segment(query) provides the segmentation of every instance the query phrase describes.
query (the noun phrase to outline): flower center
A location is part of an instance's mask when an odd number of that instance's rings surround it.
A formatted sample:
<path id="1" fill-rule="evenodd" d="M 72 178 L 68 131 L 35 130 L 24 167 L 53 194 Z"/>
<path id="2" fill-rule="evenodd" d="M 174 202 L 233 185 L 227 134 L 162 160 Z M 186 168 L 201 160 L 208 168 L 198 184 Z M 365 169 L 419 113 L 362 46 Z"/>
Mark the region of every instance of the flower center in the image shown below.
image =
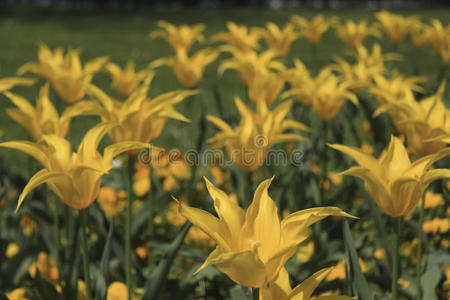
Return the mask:
<path id="1" fill-rule="evenodd" d="M 258 254 L 258 247 L 262 246 L 261 245 L 261 241 L 259 240 L 253 240 L 249 239 L 248 242 L 250 246 L 250 249 L 257 254 Z"/>

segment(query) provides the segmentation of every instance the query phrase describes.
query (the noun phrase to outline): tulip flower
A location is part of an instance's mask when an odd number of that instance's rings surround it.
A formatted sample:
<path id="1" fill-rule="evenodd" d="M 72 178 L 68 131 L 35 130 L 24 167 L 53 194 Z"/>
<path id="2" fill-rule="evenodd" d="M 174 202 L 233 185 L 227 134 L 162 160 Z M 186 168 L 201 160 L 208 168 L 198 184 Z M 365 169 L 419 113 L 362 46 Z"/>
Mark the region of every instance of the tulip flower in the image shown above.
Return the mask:
<path id="1" fill-rule="evenodd" d="M 289 24 L 285 25 L 282 29 L 272 22 L 268 22 L 266 25 L 266 29 L 260 29 L 259 31 L 261 36 L 265 38 L 270 50 L 274 51 L 278 56 L 284 56 L 288 54 L 291 48 L 292 42 L 296 40 L 300 37 L 300 34 L 295 32 L 293 24 Z"/>
<path id="2" fill-rule="evenodd" d="M 418 83 L 422 83 L 426 80 L 422 77 L 415 76 L 411 77 L 406 77 L 403 75 L 393 74 L 390 79 L 381 75 L 377 75 L 373 76 L 373 85 L 369 88 L 369 92 L 374 95 L 379 104 L 382 105 L 388 104 L 399 100 L 414 101 L 414 96 L 413 91 L 418 92 L 423 92 L 423 88 L 418 85 Z"/>
<path id="3" fill-rule="evenodd" d="M 353 167 L 341 174 L 358 177 L 364 180 L 366 190 L 373 198 L 381 210 L 392 217 L 400 217 L 409 213 L 416 207 L 424 191 L 430 183 L 438 179 L 445 178 L 450 178 L 450 169 L 436 169 L 430 170 L 431 165 L 437 160 L 450 154 L 450 148 L 447 148 L 436 154 L 426 156 L 411 163 L 409 156 L 402 142 L 397 137 L 391 137 L 391 141 L 387 150 L 378 159 L 361 151 L 357 148 L 341 145 L 328 145 L 331 147 L 353 158 L 360 165 L 357 167 Z"/>
<path id="4" fill-rule="evenodd" d="M 239 126 L 233 130 L 227 123 L 216 117 L 208 115 L 207 119 L 220 129 L 221 131 L 208 141 L 213 144 L 213 147 L 225 147 L 231 159 L 242 169 L 249 172 L 253 171 L 262 165 L 268 152 L 275 144 L 290 141 L 300 141 L 306 139 L 301 136 L 293 133 L 282 133 L 287 129 L 296 129 L 304 131 L 309 131 L 308 127 L 301 123 L 293 120 L 284 120 L 292 105 L 292 101 L 285 101 L 271 111 L 267 107 L 266 102 L 259 102 L 256 113 L 250 109 L 236 96 L 235 103 L 241 115 L 241 120 Z"/>
<path id="5" fill-rule="evenodd" d="M 150 74 L 144 81 L 124 102 L 116 100 L 110 97 L 94 85 L 85 85 L 86 93 L 96 100 L 90 102 L 92 114 L 93 113 L 101 116 L 103 122 L 113 122 L 119 125 L 110 129 L 110 136 L 114 142 L 133 141 L 148 143 L 155 139 L 161 134 L 168 117 L 186 122 L 190 121 L 182 115 L 174 110 L 173 106 L 182 101 L 187 97 L 196 93 L 196 91 L 189 90 L 169 92 L 150 100 L 146 97 L 152 77 Z"/>
<path id="6" fill-rule="evenodd" d="M 220 65 L 218 69 L 219 75 L 222 75 L 225 70 L 230 69 L 236 70 L 239 74 L 242 82 L 248 87 L 258 76 L 265 75 L 271 71 L 276 71 L 281 72 L 286 69 L 284 65 L 280 60 L 276 59 L 276 53 L 270 50 L 263 52 L 259 54 L 254 51 L 242 52 L 240 51 L 230 50 L 233 56 L 232 58 L 224 60 Z"/>
<path id="7" fill-rule="evenodd" d="M 39 141 L 43 135 L 53 134 L 61 137 L 65 137 L 69 129 L 71 119 L 75 117 L 89 112 L 89 106 L 87 106 L 85 102 L 80 102 L 68 107 L 60 116 L 49 98 L 49 85 L 47 84 L 40 89 L 40 93 L 36 101 L 36 107 L 33 107 L 29 101 L 18 95 L 8 92 L 4 92 L 4 95 L 8 97 L 17 107 L 17 109 L 6 109 L 8 115 L 27 130 L 32 138 L 36 141 Z"/>
<path id="8" fill-rule="evenodd" d="M 135 73 L 135 64 L 133 60 L 129 60 L 126 66 L 123 70 L 115 63 L 108 63 L 105 67 L 112 79 L 114 87 L 122 96 L 127 97 L 134 91 L 139 84 L 141 82 L 153 72 L 149 70 L 143 70 Z"/>
<path id="9" fill-rule="evenodd" d="M 370 86 L 373 78 L 382 75 L 385 71 L 385 61 L 392 60 L 396 60 L 400 59 L 400 56 L 394 53 L 382 54 L 380 45 L 376 43 L 373 47 L 371 52 L 362 45 L 356 46 L 356 63 L 352 65 L 342 58 L 336 58 L 337 64 L 329 66 L 329 69 L 337 71 L 343 76 L 345 81 L 349 83 L 349 89 L 355 92 L 360 91 L 365 88 Z"/>
<path id="10" fill-rule="evenodd" d="M 399 15 L 393 14 L 387 11 L 383 11 L 376 14 L 376 17 L 379 22 L 379 25 L 385 34 L 393 43 L 397 44 L 402 41 L 408 32 L 411 27 L 418 19 L 416 16 L 408 17 L 404 17 Z"/>
<path id="11" fill-rule="evenodd" d="M 284 87 L 286 80 L 286 74 L 282 73 L 278 73 L 270 71 L 268 71 L 253 77 L 248 85 L 248 95 L 251 101 L 255 103 L 262 101 L 269 105 L 277 99 L 280 93 Z"/>
<path id="12" fill-rule="evenodd" d="M 8 77 L 6 78 L 0 78 L 0 93 L 3 92 L 7 91 L 12 88 L 16 86 L 29 86 L 33 85 L 36 81 L 35 79 L 29 78 L 12 77 Z"/>
<path id="13" fill-rule="evenodd" d="M 309 226 L 318 221 L 328 216 L 334 216 L 353 217 L 336 207 L 317 207 L 295 212 L 289 215 L 280 221 L 275 203 L 268 194 L 268 189 L 273 179 L 264 180 L 257 188 L 252 202 L 245 213 L 236 203 L 232 201 L 226 193 L 216 187 L 205 178 L 207 188 L 214 204 L 218 217 L 200 209 L 192 207 L 179 203 L 179 212 L 191 222 L 211 237 L 217 244 L 215 250 L 211 253 L 203 264 L 196 272 L 199 272 L 208 266 L 214 264 L 234 281 L 241 285 L 253 288 L 261 288 L 276 278 L 286 261 L 295 254 L 298 244 L 305 240 L 309 234 Z"/>
<path id="14" fill-rule="evenodd" d="M 220 41 L 225 41 L 229 47 L 237 51 L 244 52 L 251 51 L 259 49 L 259 45 L 260 33 L 255 29 L 248 29 L 248 27 L 244 25 L 238 25 L 233 22 L 227 22 L 226 25 L 229 32 L 224 32 L 213 35 L 210 40 L 213 42 Z"/>
<path id="15" fill-rule="evenodd" d="M 209 49 L 202 49 L 197 52 L 190 57 L 187 54 L 187 52 L 182 50 L 178 51 L 174 57 L 162 58 L 156 60 L 151 63 L 150 67 L 154 68 L 165 65 L 172 67 L 178 79 L 184 86 L 188 88 L 192 88 L 196 86 L 203 75 L 204 70 L 206 66 L 215 60 L 219 56 L 219 52 Z"/>
<path id="16" fill-rule="evenodd" d="M 431 21 L 431 25 L 428 29 L 429 39 L 434 48 L 438 53 L 448 46 L 450 42 L 450 23 L 449 25 L 448 23 L 446 27 L 444 27 L 441 21 L 436 19 L 432 19 Z"/>
<path id="17" fill-rule="evenodd" d="M 323 15 L 319 14 L 310 21 L 302 17 L 298 16 L 293 16 L 291 21 L 301 29 L 301 36 L 307 38 L 308 42 L 312 44 L 317 44 L 320 40 L 323 34 L 328 30 L 330 26 L 336 23 L 337 18 L 333 17 L 326 20 Z"/>
<path id="18" fill-rule="evenodd" d="M 313 92 L 309 90 L 313 87 L 310 83 L 311 79 L 309 71 L 303 63 L 303 62 L 298 59 L 295 59 L 294 62 L 295 67 L 285 71 L 285 77 L 287 82 L 289 82 L 291 88 L 287 92 L 282 93 L 281 98 L 285 99 L 294 95 L 303 105 L 307 106 L 311 105 L 311 97 L 304 97 L 305 93 L 307 95 Z"/>
<path id="19" fill-rule="evenodd" d="M 346 82 L 342 82 L 334 75 L 326 69 L 323 69 L 316 78 L 308 78 L 304 80 L 302 85 L 299 89 L 291 91 L 291 94 L 295 94 L 303 103 L 311 104 L 314 111 L 322 120 L 327 121 L 333 118 L 338 112 L 346 100 L 349 100 L 356 105 L 359 103 L 355 94 L 349 90 L 350 83 Z"/>
<path id="20" fill-rule="evenodd" d="M 368 26 L 366 21 L 362 20 L 358 22 L 351 20 L 347 20 L 345 25 L 337 24 L 335 25 L 338 35 L 345 44 L 350 47 L 354 48 L 362 44 L 365 38 L 370 35 L 380 38 L 380 33 L 376 27 L 372 26 Z"/>
<path id="21" fill-rule="evenodd" d="M 165 21 L 160 20 L 157 24 L 161 29 L 157 29 L 150 33 L 150 38 L 162 38 L 166 40 L 170 45 L 173 48 L 174 52 L 183 51 L 187 52 L 196 41 L 202 42 L 204 39 L 202 32 L 205 30 L 205 25 L 201 24 L 198 24 L 191 26 L 185 24 L 178 26 L 178 27 Z"/>
<path id="22" fill-rule="evenodd" d="M 386 105 L 381 106 L 374 114 L 377 115 L 384 111 L 388 111 L 393 119 L 394 123 L 399 125 L 401 132 L 406 135 L 408 146 L 415 154 L 426 155 L 436 153 L 450 143 L 450 109 L 447 108 L 442 100 L 445 88 L 445 84 L 443 82 L 435 94 L 420 101 L 420 102 L 404 100 L 399 101 Z"/>
<path id="23" fill-rule="evenodd" d="M 266 286 L 260 289 L 260 300 L 308 300 L 312 299 L 319 300 L 349 300 L 354 299 L 353 297 L 343 296 L 323 296 L 313 297 L 312 294 L 316 288 L 327 276 L 334 268 L 325 268 L 318 271 L 298 285 L 293 290 L 290 285 L 289 275 L 285 268 L 282 268 L 277 278 Z"/>
<path id="24" fill-rule="evenodd" d="M 450 44 L 449 42 L 446 46 L 441 49 L 440 48 L 439 54 L 441 58 L 443 65 L 447 66 L 447 68 L 450 68 Z"/>
<path id="25" fill-rule="evenodd" d="M 413 43 L 417 48 L 421 48 L 430 42 L 430 27 L 419 20 L 414 20 L 416 21 L 413 21 L 410 27 L 410 33 Z"/>
<path id="26" fill-rule="evenodd" d="M 52 52 L 46 45 L 41 44 L 39 48 L 38 55 L 39 62 L 29 62 L 23 65 L 18 71 L 19 75 L 29 71 L 45 78 L 56 91 L 60 97 L 68 103 L 72 103 L 79 100 L 84 97 L 83 85 L 90 82 L 94 74 L 101 69 L 108 59 L 107 57 L 100 57 L 89 61 L 82 67 L 79 55 L 80 50 L 69 49 L 65 56 L 63 48 L 57 48 Z"/>
<path id="27" fill-rule="evenodd" d="M 113 166 L 112 160 L 116 156 L 127 151 L 150 147 L 147 143 L 133 142 L 123 142 L 114 144 L 106 147 L 102 156 L 97 150 L 99 142 L 106 133 L 115 124 L 101 124 L 94 127 L 87 132 L 79 147 L 77 152 L 73 152 L 69 141 L 57 135 L 43 135 L 41 143 L 33 143 L 26 141 L 16 141 L 1 143 L 0 147 L 4 147 L 19 150 L 31 156 L 40 162 L 44 168 L 38 172 L 32 177 L 24 188 L 19 197 L 17 210 L 31 190 L 44 183 L 47 183 L 51 190 L 65 203 L 71 207 L 81 210 L 87 207 L 98 197 L 100 190 L 100 179 L 102 175 L 107 173 Z"/>

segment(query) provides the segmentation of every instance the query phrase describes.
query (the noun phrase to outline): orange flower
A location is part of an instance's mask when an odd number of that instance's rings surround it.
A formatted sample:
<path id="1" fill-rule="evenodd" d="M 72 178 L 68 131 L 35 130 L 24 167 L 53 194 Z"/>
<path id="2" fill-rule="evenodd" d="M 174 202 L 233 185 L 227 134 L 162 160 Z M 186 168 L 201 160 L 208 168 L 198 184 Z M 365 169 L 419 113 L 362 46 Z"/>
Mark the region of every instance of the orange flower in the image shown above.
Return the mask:
<path id="1" fill-rule="evenodd" d="M 48 256 L 49 255 L 44 252 L 40 252 L 38 255 L 37 261 L 30 266 L 28 270 L 30 275 L 30 276 L 34 278 L 36 274 L 36 270 L 38 270 L 41 277 L 50 282 L 54 283 L 58 281 L 59 277 L 59 272 L 57 267 L 55 261 Z"/>
<path id="2" fill-rule="evenodd" d="M 101 208 L 104 212 L 108 219 L 118 215 L 122 212 L 126 205 L 126 198 L 127 196 L 125 191 L 121 190 L 116 190 L 110 187 L 105 186 L 101 187 L 99 195 L 97 200 Z"/>

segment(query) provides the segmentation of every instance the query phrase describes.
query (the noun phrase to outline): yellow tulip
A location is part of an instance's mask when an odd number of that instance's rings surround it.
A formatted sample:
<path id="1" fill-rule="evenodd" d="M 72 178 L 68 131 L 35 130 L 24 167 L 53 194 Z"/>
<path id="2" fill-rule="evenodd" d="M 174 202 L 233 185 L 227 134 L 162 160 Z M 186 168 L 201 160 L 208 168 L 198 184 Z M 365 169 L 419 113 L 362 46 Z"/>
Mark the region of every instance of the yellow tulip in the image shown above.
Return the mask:
<path id="1" fill-rule="evenodd" d="M 421 48 L 430 42 L 430 38 L 431 36 L 430 31 L 430 27 L 419 20 L 414 20 L 411 24 L 410 29 L 410 33 L 413 43 L 417 48 Z"/>
<path id="2" fill-rule="evenodd" d="M 289 24 L 285 25 L 282 29 L 272 22 L 268 22 L 265 29 L 259 29 L 260 35 L 266 39 L 268 45 L 270 50 L 274 51 L 278 56 L 284 56 L 288 54 L 291 48 L 292 42 L 296 40 L 300 37 L 300 34 L 295 32 L 293 24 Z"/>
<path id="3" fill-rule="evenodd" d="M 309 71 L 303 63 L 303 62 L 298 59 L 295 59 L 294 62 L 295 67 L 285 71 L 285 76 L 286 80 L 290 85 L 290 89 L 283 93 L 280 97 L 284 99 L 292 96 L 296 97 L 303 105 L 307 106 L 311 105 L 311 97 L 305 97 L 305 95 L 310 95 L 314 91 L 311 91 L 312 87 L 311 83 L 311 79 Z"/>
<path id="4" fill-rule="evenodd" d="M 396 44 L 403 40 L 406 35 L 411 27 L 418 19 L 416 16 L 408 17 L 404 17 L 399 15 L 393 14 L 387 11 L 377 12 L 376 17 L 379 22 L 379 25 L 389 39 Z"/>
<path id="5" fill-rule="evenodd" d="M 104 67 L 108 72 L 112 78 L 113 84 L 116 89 L 122 96 L 126 97 L 130 95 L 136 88 L 140 82 L 141 82 L 153 72 L 149 70 L 143 70 L 135 73 L 135 62 L 131 60 L 127 62 L 126 67 L 122 70 L 117 64 L 113 63 L 109 63 Z"/>
<path id="6" fill-rule="evenodd" d="M 60 116 L 49 98 L 49 87 L 47 83 L 40 89 L 40 93 L 36 101 L 36 107 L 33 107 L 29 101 L 18 95 L 8 92 L 4 92 L 4 95 L 8 97 L 17 107 L 17 109 L 6 109 L 9 116 L 26 129 L 34 140 L 39 141 L 43 135 L 52 134 L 62 137 L 65 137 L 69 129 L 71 119 L 77 116 L 84 114 L 89 113 L 89 106 L 85 105 L 85 102 L 80 102 L 68 107 Z"/>
<path id="7" fill-rule="evenodd" d="M 440 48 L 439 54 L 441 58 L 443 64 L 447 66 L 447 68 L 450 68 L 450 43 L 448 43 L 448 44 L 441 49 Z"/>
<path id="8" fill-rule="evenodd" d="M 272 179 L 265 180 L 257 188 L 252 202 L 246 212 L 230 199 L 228 195 L 216 187 L 205 178 L 207 188 L 214 204 L 218 217 L 200 209 L 192 207 L 179 203 L 179 212 L 191 222 L 210 236 L 217 244 L 215 249 L 196 272 L 200 271 L 210 265 L 214 264 L 234 281 L 241 285 L 259 289 L 276 278 L 286 261 L 295 254 L 297 245 L 307 238 L 309 234 L 309 226 L 318 221 L 330 215 L 348 217 L 353 217 L 336 207 L 318 207 L 295 212 L 289 215 L 280 221 L 275 203 L 268 194 L 268 189 Z"/>
<path id="9" fill-rule="evenodd" d="M 28 270 L 30 276 L 34 278 L 36 275 L 36 271 L 40 271 L 39 272 L 40 277 L 52 283 L 56 283 L 59 278 L 59 271 L 54 260 L 48 256 L 48 254 L 44 252 L 39 252 L 36 263 L 35 261 L 32 265 L 31 264 Z"/>
<path id="10" fill-rule="evenodd" d="M 69 49 L 65 56 L 63 48 L 57 48 L 52 52 L 46 45 L 41 44 L 39 48 L 38 55 L 39 62 L 29 62 L 23 65 L 18 71 L 19 75 L 29 71 L 45 78 L 51 85 L 62 99 L 69 103 L 72 103 L 79 100 L 84 96 L 83 85 L 90 82 L 94 74 L 101 69 L 108 59 L 107 57 L 101 57 L 88 61 L 83 67 L 80 60 L 79 54 L 80 50 Z"/>
<path id="11" fill-rule="evenodd" d="M 220 41 L 225 41 L 229 47 L 237 51 L 244 52 L 255 50 L 259 49 L 259 45 L 260 33 L 255 29 L 250 29 L 244 25 L 238 25 L 233 22 L 227 22 L 226 25 L 229 32 L 224 32 L 213 35 L 210 40 L 213 42 Z"/>
<path id="12" fill-rule="evenodd" d="M 206 66 L 215 60 L 219 55 L 217 51 L 209 49 L 203 49 L 198 51 L 190 57 L 188 56 L 186 51 L 181 50 L 177 52 L 175 56 L 166 58 L 161 58 L 154 61 L 150 64 L 150 67 L 154 68 L 165 65 L 170 67 L 174 69 L 175 74 L 180 82 L 187 88 L 191 88 L 195 87 L 203 75 L 204 70 Z"/>
<path id="13" fill-rule="evenodd" d="M 277 99 L 280 93 L 283 89 L 286 81 L 286 74 L 282 73 L 277 73 L 270 71 L 266 72 L 252 78 L 248 85 L 248 95 L 251 101 L 255 103 L 262 101 L 269 105 Z"/>
<path id="14" fill-rule="evenodd" d="M 1 143 L 0 147 L 4 147 L 19 150 L 31 156 L 40 162 L 44 168 L 38 172 L 32 177 L 24 188 L 19 198 L 17 208 L 18 209 L 30 191 L 43 183 L 47 183 L 51 190 L 66 204 L 76 209 L 83 209 L 87 207 L 98 197 L 100 190 L 100 179 L 102 175 L 107 173 L 113 166 L 112 162 L 114 157 L 124 152 L 149 147 L 148 143 L 132 142 L 124 142 L 118 143 L 105 147 L 103 157 L 97 150 L 97 146 L 102 138 L 110 128 L 115 125 L 110 124 L 101 124 L 94 127 L 87 132 L 79 147 L 77 153 L 72 151 L 70 143 L 62 137 L 54 135 L 43 135 L 41 144 L 33 143 L 26 141 L 16 141 Z"/>
<path id="15" fill-rule="evenodd" d="M 225 60 L 221 63 L 218 69 L 219 75 L 222 75 L 225 70 L 230 69 L 236 70 L 239 74 L 242 82 L 248 87 L 252 82 L 259 80 L 257 77 L 266 75 L 270 72 L 282 72 L 286 69 L 284 65 L 280 60 L 276 59 L 276 52 L 269 50 L 259 54 L 255 51 L 242 52 L 234 50 L 230 50 L 233 57 Z"/>
<path id="16" fill-rule="evenodd" d="M 432 19 L 432 23 L 430 27 L 428 27 L 429 39 L 434 48 L 438 53 L 448 46 L 450 42 L 450 23 L 449 25 L 448 23 L 446 27 L 444 27 L 441 21 L 436 19 Z"/>
<path id="17" fill-rule="evenodd" d="M 248 107 L 236 96 L 235 103 L 241 115 L 241 120 L 239 126 L 233 129 L 221 119 L 210 115 L 206 118 L 221 130 L 221 131 L 208 141 L 215 147 L 225 147 L 231 159 L 242 169 L 250 172 L 255 170 L 263 164 L 268 152 L 275 144 L 283 142 L 305 140 L 302 136 L 292 133 L 282 133 L 287 129 L 296 129 L 304 131 L 309 131 L 308 127 L 301 123 L 293 120 L 284 120 L 292 105 L 292 101 L 285 101 L 273 110 L 269 110 L 265 102 L 259 102 L 255 113 Z"/>
<path id="18" fill-rule="evenodd" d="M 119 125 L 110 129 L 110 136 L 115 143 L 126 141 L 136 141 L 145 143 L 149 143 L 160 135 L 168 118 L 170 118 L 188 122 L 189 120 L 175 110 L 173 106 L 177 103 L 182 101 L 187 97 L 197 92 L 189 90 L 181 91 L 176 91 L 165 93 L 151 100 L 147 99 L 147 94 L 152 77 L 148 76 L 144 81 L 124 102 L 116 100 L 110 97 L 94 85 L 85 85 L 86 93 L 94 98 L 97 101 L 91 101 L 92 109 L 92 113 L 99 114 L 104 122 L 113 122 Z"/>
<path id="19" fill-rule="evenodd" d="M 342 145 L 328 145 L 331 147 L 346 154 L 356 160 L 359 166 L 351 168 L 341 174 L 358 177 L 364 180 L 366 190 L 373 198 L 381 210 L 385 213 L 393 217 L 399 217 L 407 214 L 415 208 L 427 186 L 433 181 L 443 178 L 450 178 L 450 169 L 436 169 L 430 170 L 431 165 L 437 160 L 450 154 L 450 148 L 445 149 L 434 155 L 426 156 L 411 163 L 409 156 L 402 142 L 397 137 L 391 137 L 391 141 L 387 150 L 377 159 L 372 156 L 365 153 L 356 148 Z"/>
<path id="20" fill-rule="evenodd" d="M 202 33 L 204 30 L 206 25 L 200 24 L 192 25 L 192 26 L 184 24 L 179 26 L 178 27 L 165 21 L 160 20 L 157 24 L 161 29 L 157 29 L 150 33 L 150 38 L 163 38 L 168 42 L 175 52 L 177 52 L 180 50 L 188 52 L 191 47 L 195 41 L 203 42 L 204 38 Z"/>
<path id="21" fill-rule="evenodd" d="M 371 52 L 362 45 L 356 46 L 356 61 L 353 65 L 341 58 L 335 58 L 337 64 L 329 66 L 329 70 L 334 70 L 341 74 L 349 85 L 349 90 L 356 92 L 360 91 L 370 86 L 373 78 L 382 75 L 385 71 L 385 66 L 384 62 L 388 60 L 398 60 L 400 56 L 392 53 L 382 54 L 380 45 L 376 43 L 373 47 Z"/>
<path id="22" fill-rule="evenodd" d="M 332 270 L 334 268 L 325 268 L 318 271 L 298 285 L 293 290 L 290 285 L 289 275 L 285 268 L 282 268 L 277 278 L 266 286 L 260 289 L 260 300 L 308 300 L 312 299 L 319 300 L 349 300 L 354 299 L 353 297 L 343 296 L 325 296 L 313 297 L 312 294 L 316 288 Z"/>
<path id="23" fill-rule="evenodd" d="M 290 92 L 290 94 L 296 95 L 303 104 L 311 104 L 314 111 L 322 120 L 327 121 L 333 118 L 338 112 L 346 100 L 349 100 L 357 106 L 358 102 L 356 95 L 349 89 L 350 84 L 347 82 L 340 82 L 338 78 L 326 69 L 321 71 L 316 78 L 305 78 L 301 87 Z"/>
<path id="24" fill-rule="evenodd" d="M 445 147 L 450 141 L 450 109 L 447 109 L 443 101 L 443 96 L 445 88 L 445 84 L 443 82 L 437 92 L 433 95 L 418 102 L 413 99 L 409 100 L 406 99 L 385 105 L 380 107 L 374 114 L 377 115 L 384 111 L 388 111 L 393 119 L 394 124 L 399 124 L 395 126 L 399 132 L 406 135 L 408 146 L 415 154 L 426 155 L 436 153 Z"/>
<path id="25" fill-rule="evenodd" d="M 338 35 L 345 44 L 350 47 L 354 48 L 362 44 L 365 38 L 370 35 L 380 38 L 380 33 L 375 26 L 368 26 L 366 21 L 362 20 L 358 22 L 351 20 L 347 20 L 345 25 L 339 24 L 339 23 L 335 25 Z"/>
<path id="26" fill-rule="evenodd" d="M 414 96 L 413 92 L 423 92 L 423 89 L 417 84 L 425 81 L 424 78 L 416 76 L 410 77 L 406 77 L 402 75 L 393 74 L 390 79 L 382 75 L 377 75 L 373 76 L 373 85 L 369 88 L 369 92 L 374 95 L 379 104 L 382 105 L 389 104 L 400 100 L 405 101 L 414 101 Z"/>
<path id="27" fill-rule="evenodd" d="M 7 91 L 12 88 L 16 86 L 29 86 L 33 85 L 36 81 L 35 79 L 29 78 L 12 77 L 8 77 L 6 78 L 0 78 L 0 93 L 3 92 Z"/>
<path id="28" fill-rule="evenodd" d="M 115 281 L 110 284 L 107 290 L 107 293 L 106 300 L 118 300 L 127 299 L 128 289 L 127 285 L 121 282 L 117 281 Z M 137 295 L 133 294 L 132 296 L 132 300 L 136 300 L 140 298 Z"/>
<path id="29" fill-rule="evenodd" d="M 307 38 L 308 42 L 312 44 L 317 44 L 320 40 L 322 36 L 331 26 L 337 22 L 337 18 L 334 17 L 326 19 L 323 15 L 319 14 L 310 21 L 302 17 L 298 16 L 293 16 L 291 21 L 301 29 L 301 36 Z"/>

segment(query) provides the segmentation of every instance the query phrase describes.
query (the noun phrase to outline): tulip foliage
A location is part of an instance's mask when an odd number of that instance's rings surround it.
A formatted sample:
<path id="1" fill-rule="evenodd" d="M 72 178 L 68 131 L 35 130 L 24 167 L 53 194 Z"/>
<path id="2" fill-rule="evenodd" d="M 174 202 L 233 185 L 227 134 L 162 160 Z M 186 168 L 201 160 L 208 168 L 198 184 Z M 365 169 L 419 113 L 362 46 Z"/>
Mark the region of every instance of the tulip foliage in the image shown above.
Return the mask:
<path id="1" fill-rule="evenodd" d="M 339 18 L 339 14 L 289 15 L 281 23 L 258 16 L 258 22 L 230 21 L 217 25 L 215 18 L 202 23 L 180 24 L 161 20 L 153 24 L 145 39 L 150 50 L 126 43 L 109 47 L 108 36 L 102 37 L 103 47 L 74 48 L 59 40 L 56 49 L 45 45 L 53 41 L 39 41 L 36 59 L 16 65 L 17 73 L 0 78 L 0 99 L 4 113 L 0 120 L 0 298 L 5 294 L 9 299 L 227 299 L 302 300 L 447 299 L 450 295 L 450 196 L 450 118 L 448 72 L 450 65 L 450 26 L 439 19 L 381 11 L 368 18 Z M 131 57 L 101 51 L 125 46 Z"/>

